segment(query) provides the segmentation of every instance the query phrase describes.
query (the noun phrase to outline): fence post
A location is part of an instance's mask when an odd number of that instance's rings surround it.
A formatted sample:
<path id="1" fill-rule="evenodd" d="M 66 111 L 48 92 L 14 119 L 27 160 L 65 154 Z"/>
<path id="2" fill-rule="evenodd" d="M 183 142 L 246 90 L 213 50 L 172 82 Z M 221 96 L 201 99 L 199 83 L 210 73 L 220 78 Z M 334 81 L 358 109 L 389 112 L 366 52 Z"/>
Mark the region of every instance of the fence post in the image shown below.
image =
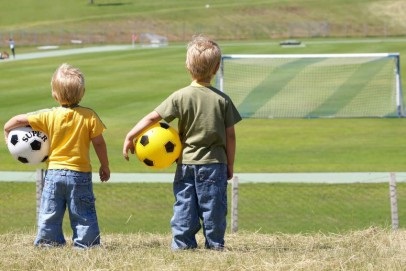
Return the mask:
<path id="1" fill-rule="evenodd" d="M 399 226 L 398 209 L 397 199 L 396 180 L 396 176 L 394 172 L 391 172 L 390 175 L 389 188 L 390 196 L 391 212 L 392 224 L 392 228 L 393 230 L 397 230 Z"/>
<path id="2" fill-rule="evenodd" d="M 43 192 L 44 178 L 43 169 L 37 169 L 36 172 L 36 212 L 37 216 L 36 217 L 38 221 L 41 200 L 42 190 Z"/>
<path id="3" fill-rule="evenodd" d="M 231 232 L 234 233 L 238 231 L 238 185 L 239 181 L 238 180 L 238 176 L 234 176 L 232 179 L 232 189 L 231 208 Z"/>

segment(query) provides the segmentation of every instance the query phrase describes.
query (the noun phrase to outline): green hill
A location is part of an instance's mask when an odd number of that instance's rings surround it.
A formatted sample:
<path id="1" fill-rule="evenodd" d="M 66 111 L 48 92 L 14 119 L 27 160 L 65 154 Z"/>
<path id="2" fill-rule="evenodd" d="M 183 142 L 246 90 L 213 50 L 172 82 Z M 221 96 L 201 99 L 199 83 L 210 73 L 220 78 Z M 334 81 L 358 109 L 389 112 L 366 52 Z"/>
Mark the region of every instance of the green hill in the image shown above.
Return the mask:
<path id="1" fill-rule="evenodd" d="M 133 33 L 151 32 L 168 37 L 170 41 L 181 41 L 188 40 L 192 34 L 204 33 L 218 40 L 263 39 L 280 39 L 299 37 L 346 37 L 397 36 L 404 35 L 406 5 L 404 1 L 361 0 L 357 1 L 339 0 L 324 1 L 320 0 L 305 1 L 267 0 L 222 0 L 218 1 L 168 0 L 147 1 L 131 0 L 124 1 L 96 0 L 91 5 L 89 0 L 64 1 L 60 0 L 45 0 L 39 1 L 21 0 L 15 3 L 2 5 L 0 20 L 0 35 L 6 37 L 10 35 L 18 37 L 20 44 L 33 44 L 42 42 L 55 43 L 62 43 L 74 38 L 93 43 L 118 43 L 129 42 Z"/>

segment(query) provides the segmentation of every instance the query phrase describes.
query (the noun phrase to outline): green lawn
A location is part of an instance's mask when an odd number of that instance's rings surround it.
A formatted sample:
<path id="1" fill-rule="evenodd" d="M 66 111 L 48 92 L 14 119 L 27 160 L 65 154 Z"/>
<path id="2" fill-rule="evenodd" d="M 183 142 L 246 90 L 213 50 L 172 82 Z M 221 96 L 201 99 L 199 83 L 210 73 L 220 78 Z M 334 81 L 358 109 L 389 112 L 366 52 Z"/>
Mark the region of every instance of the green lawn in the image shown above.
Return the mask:
<path id="1" fill-rule="evenodd" d="M 376 226 L 387 228 L 391 226 L 391 220 L 388 187 L 387 183 L 375 184 L 265 184 L 240 184 L 239 191 L 238 226 L 239 231 L 267 233 L 309 233 L 324 232 L 339 233 Z M 97 199 L 96 204 L 101 230 L 105 233 L 128 233 L 137 232 L 168 233 L 170 229 L 169 222 L 172 215 L 173 198 L 171 184 L 153 183 L 134 183 L 128 184 L 98 183 L 93 186 Z M 0 233 L 15 231 L 32 231 L 35 227 L 36 210 L 35 203 L 35 183 L 0 182 Z M 398 194 L 399 216 L 402 222 L 406 214 L 406 186 L 401 182 L 398 186 Z M 64 221 L 64 229 L 67 234 L 72 234 L 67 215 Z M 231 189 L 229 189 L 229 202 L 231 198 Z M 231 224 L 228 220 L 229 232 Z"/>
<path id="2" fill-rule="evenodd" d="M 188 84 L 190 80 L 184 67 L 185 47 L 174 45 L 166 48 L 154 49 L 139 49 L 107 53 L 97 53 L 2 63 L 0 69 L 2 76 L 0 83 L 0 124 L 4 122 L 13 115 L 49 107 L 56 106 L 50 95 L 50 77 L 58 65 L 63 62 L 68 62 L 81 68 L 86 77 L 87 89 L 82 105 L 93 108 L 100 116 L 108 128 L 105 134 L 113 172 L 150 172 L 134 158 L 128 163 L 123 160 L 121 153 L 124 136 L 141 117 L 152 110 L 171 92 Z M 406 171 L 405 157 L 402 150 L 402 136 L 405 132 L 404 119 L 368 119 L 277 119 L 271 120 L 245 119 L 236 126 L 237 134 L 237 156 L 235 168 L 236 172 L 293 172 Z M 363 43 L 354 42 L 351 51 L 349 45 L 316 43 L 303 48 L 281 48 L 275 44 L 247 42 L 241 43 L 224 43 L 223 50 L 224 54 L 253 52 L 258 53 L 295 53 L 334 52 L 335 47 L 339 52 L 382 52 L 403 49 L 403 41 L 397 42 Z M 0 170 L 32 170 L 35 168 L 17 163 L 11 158 L 5 145 L 0 147 Z M 174 170 L 168 168 L 165 172 Z"/>
<path id="3" fill-rule="evenodd" d="M 224 54 L 277 54 L 399 52 L 401 56 L 401 72 L 406 68 L 403 57 L 406 53 L 405 40 L 388 37 L 369 39 L 363 34 L 379 35 L 385 25 L 391 31 L 402 29 L 401 16 L 386 16 L 382 1 L 304 1 L 241 1 L 222 0 L 212 4 L 208 11 L 202 3 L 187 0 L 155 1 L 132 1 L 113 3 L 106 0 L 96 0 L 93 6 L 86 1 L 40 1 L 21 0 L 16 4 L 4 6 L 0 21 L 1 47 L 7 48 L 6 40 L 11 33 L 21 38 L 33 33 L 47 33 L 45 43 L 58 39 L 62 33 L 79 33 L 92 29 L 104 36 L 122 34 L 125 38 L 135 31 L 152 27 L 160 34 L 171 34 L 169 46 L 164 48 L 145 48 L 105 53 L 94 53 L 19 61 L 1 61 L 0 66 L 0 124 L 16 114 L 56 106 L 50 95 L 50 78 L 57 66 L 64 62 L 80 67 L 85 74 L 87 87 L 82 105 L 94 108 L 109 129 L 105 132 L 112 172 L 172 172 L 174 167 L 161 171 L 152 171 L 144 166 L 133 156 L 129 163 L 124 161 L 121 154 L 123 139 L 129 129 L 144 115 L 150 111 L 171 92 L 188 84 L 190 79 L 185 69 L 185 42 L 177 43 L 171 40 L 188 40 L 192 34 L 204 33 L 217 38 Z M 245 119 L 236 126 L 237 142 L 236 172 L 374 172 L 406 172 L 406 160 L 403 149 L 404 119 Z M 240 230 L 267 232 L 339 231 L 376 225 L 388 226 L 390 222 L 387 184 L 319 185 L 287 184 L 241 184 L 240 197 Z M 168 232 L 173 200 L 170 184 L 107 184 L 95 184 L 100 225 L 103 232 Z M 35 183 L 0 183 L 0 232 L 35 229 Z M 284 48 L 279 46 L 279 38 L 289 36 L 289 24 L 299 26 L 311 22 L 328 22 L 333 38 L 301 39 L 306 46 L 297 48 Z M 36 167 L 22 165 L 12 159 L 5 145 L 0 146 L 0 171 L 34 171 Z M 350 32 L 356 39 L 334 38 L 334 34 L 349 25 L 353 26 Z M 398 184 L 400 218 L 404 216 L 404 186 Z M 32 47 L 20 47 L 17 40 L 17 54 L 37 51 Z M 97 168 L 97 160 L 92 152 L 93 166 Z M 176 34 L 170 29 L 181 29 Z"/>
<path id="4" fill-rule="evenodd" d="M 87 89 L 82 105 L 94 108 L 108 127 L 105 136 L 107 142 L 112 172 L 173 172 L 174 168 L 156 171 L 143 166 L 134 156 L 128 163 L 123 159 L 121 153 L 124 136 L 131 127 L 171 92 L 189 83 L 189 78 L 184 67 L 185 46 L 174 45 L 166 48 L 154 49 L 139 49 L 108 53 L 99 53 L 0 63 L 0 123 L 4 122 L 13 115 L 56 105 L 50 96 L 50 76 L 60 63 L 67 62 L 80 67 L 86 75 Z M 404 119 L 391 118 L 387 119 L 364 118 L 366 119 L 246 119 L 237 125 L 237 154 L 235 172 L 271 172 L 406 172 L 406 159 L 403 151 Z M 268 232 L 311 232 L 318 231 L 335 232 L 368 227 L 372 225 L 389 226 L 390 222 L 388 187 L 384 184 L 324 185 L 276 184 L 241 184 L 239 215 L 240 230 Z M 104 232 L 128 232 L 139 231 L 168 232 L 173 200 L 170 184 L 118 184 L 108 183 L 95 185 L 100 226 Z M 35 228 L 35 185 L 31 183 L 14 183 L 0 182 L 0 232 Z M 334 52 L 333 44 L 316 44 L 303 48 L 291 49 L 281 48 L 275 44 L 252 42 L 231 43 L 223 42 L 223 53 L 288 53 Z M 36 167 L 23 165 L 13 160 L 4 143 L 0 148 L 0 170 L 25 171 L 34 171 Z M 352 52 L 393 51 L 403 45 L 400 41 L 375 44 L 354 43 Z M 403 218 L 403 189 L 403 185 L 398 186 L 400 213 Z M 97 168 L 97 160 L 92 152 L 93 166 Z M 338 51 L 352 49 L 335 45 Z M 69 232 L 67 218 L 64 227 Z"/>
<path id="5" fill-rule="evenodd" d="M 105 132 L 112 172 L 173 172 L 174 168 L 157 171 L 146 168 L 134 156 L 129 163 L 123 160 L 121 152 L 124 137 L 134 124 L 173 91 L 188 84 L 190 79 L 184 67 L 186 43 L 193 35 L 201 33 L 216 39 L 225 54 L 278 54 L 399 52 L 401 56 L 402 85 L 405 85 L 406 62 L 404 1 L 362 0 L 301 1 L 289 0 L 220 0 L 203 2 L 188 0 L 123 1 L 95 0 L 92 6 L 88 0 L 19 0 L 12 3 L 3 1 L 0 18 L 0 51 L 8 50 L 8 37 L 15 37 L 17 58 L 23 53 L 37 52 L 39 45 L 60 45 L 60 49 L 103 44 L 129 44 L 132 33 L 151 32 L 169 37 L 169 46 L 164 48 L 143 48 L 139 46 L 131 50 L 103 53 L 94 53 L 19 61 L 0 61 L 0 123 L 4 124 L 12 115 L 55 106 L 50 94 L 50 78 L 57 66 L 64 62 L 80 67 L 86 76 L 86 95 L 81 105 L 93 108 L 100 116 L 109 129 Z M 101 183 L 94 179 L 97 210 L 103 243 L 102 248 L 86 251 L 72 251 L 70 246 L 61 249 L 39 250 L 32 246 L 36 229 L 35 182 L 0 182 L 0 270 L 119 270 L 241 270 L 298 270 L 365 270 L 405 270 L 403 219 L 406 215 L 406 186 L 400 175 L 397 192 L 401 231 L 391 231 L 390 202 L 387 183 L 320 184 L 298 183 L 239 183 L 238 234 L 230 233 L 230 222 L 226 238 L 227 250 L 220 254 L 202 249 L 176 254 L 169 249 L 173 198 L 171 183 Z M 382 119 L 366 118 L 359 119 L 245 119 L 236 126 L 237 142 L 236 173 L 354 172 L 406 172 L 406 160 L 404 152 L 405 119 Z M 37 167 L 24 165 L 13 160 L 4 144 L 0 144 L 0 171 L 35 171 Z M 292 38 L 301 40 L 305 46 L 290 48 L 279 47 L 279 41 Z M 67 216 L 63 225 L 68 244 L 71 234 Z M 82 45 L 70 45 L 71 38 L 84 40 Z M 201 248 L 205 242 L 200 232 L 197 237 Z M 98 168 L 96 156 L 92 153 L 93 167 Z"/>

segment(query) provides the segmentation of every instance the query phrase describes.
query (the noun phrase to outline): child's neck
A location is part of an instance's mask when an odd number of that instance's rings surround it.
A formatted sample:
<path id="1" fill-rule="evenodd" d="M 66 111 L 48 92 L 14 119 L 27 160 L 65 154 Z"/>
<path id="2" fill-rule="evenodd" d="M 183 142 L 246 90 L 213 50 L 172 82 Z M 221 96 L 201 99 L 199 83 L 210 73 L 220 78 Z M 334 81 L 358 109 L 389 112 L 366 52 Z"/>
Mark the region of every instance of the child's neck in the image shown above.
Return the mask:
<path id="1" fill-rule="evenodd" d="M 74 108 L 80 106 L 77 104 L 69 105 L 65 104 L 61 104 L 61 107 L 68 108 Z"/>
<path id="2" fill-rule="evenodd" d="M 210 80 L 194 80 L 194 82 L 200 85 L 207 86 L 211 86 Z"/>

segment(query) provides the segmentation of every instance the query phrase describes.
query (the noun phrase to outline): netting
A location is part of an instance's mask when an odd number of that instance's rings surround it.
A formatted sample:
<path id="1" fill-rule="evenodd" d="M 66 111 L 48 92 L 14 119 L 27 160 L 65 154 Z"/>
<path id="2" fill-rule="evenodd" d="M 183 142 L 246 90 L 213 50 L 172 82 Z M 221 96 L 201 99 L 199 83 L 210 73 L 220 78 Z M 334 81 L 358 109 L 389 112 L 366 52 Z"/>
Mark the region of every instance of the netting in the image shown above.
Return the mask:
<path id="1" fill-rule="evenodd" d="M 332 173 L 328 174 L 297 174 L 293 179 L 291 174 L 261 174 L 255 178 L 248 174 L 241 174 L 238 192 L 238 231 L 269 233 L 281 232 L 286 233 L 311 233 L 316 232 L 339 233 L 376 226 L 387 228 L 391 227 L 391 207 L 388 186 L 389 173 L 365 174 L 349 174 Z M 173 214 L 174 196 L 173 198 L 171 178 L 166 182 L 160 182 L 161 176 L 154 178 L 157 182 L 144 182 L 141 174 L 134 179 L 140 182 L 120 182 L 114 179 L 106 183 L 95 182 L 94 186 L 97 214 L 102 235 L 109 233 L 132 233 L 137 232 L 170 233 L 170 220 Z M 36 182 L 29 180 L 23 181 L 0 181 L 0 233 L 30 231 L 35 238 L 36 227 Z M 406 215 L 406 174 L 397 173 L 397 193 L 400 222 Z M 231 231 L 232 209 L 232 184 L 229 182 L 227 199 L 228 203 L 227 228 Z M 66 212 L 63 224 L 64 232 L 67 238 L 72 234 L 69 222 L 68 212 Z M 401 222 L 400 227 L 405 228 Z"/>
<path id="2" fill-rule="evenodd" d="M 343 117 L 396 117 L 404 115 L 399 72 L 399 54 L 363 54 L 319 55 L 227 55 L 223 56 L 221 69 L 217 76 L 217 86 L 231 97 L 243 118 L 292 118 Z"/>

